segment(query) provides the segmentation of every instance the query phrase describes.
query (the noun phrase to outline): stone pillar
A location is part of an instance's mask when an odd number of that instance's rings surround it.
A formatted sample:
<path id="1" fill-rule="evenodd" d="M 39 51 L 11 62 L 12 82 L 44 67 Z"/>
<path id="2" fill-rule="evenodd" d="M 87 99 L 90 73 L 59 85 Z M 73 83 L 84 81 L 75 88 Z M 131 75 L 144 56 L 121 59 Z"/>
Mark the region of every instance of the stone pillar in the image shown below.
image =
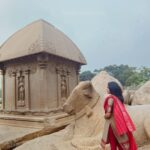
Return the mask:
<path id="1" fill-rule="evenodd" d="M 13 98 L 13 102 L 12 106 L 13 104 L 12 109 L 15 110 L 16 110 L 17 106 L 16 101 L 17 103 L 16 92 L 16 72 L 12 72 L 13 80 L 13 96 L 12 100 Z"/>
<path id="2" fill-rule="evenodd" d="M 40 87 L 39 86 L 40 90 L 40 102 L 41 108 L 45 108 L 47 110 L 48 108 L 48 104 L 47 106 L 48 102 L 48 80 L 47 82 L 48 78 L 47 74 L 48 68 L 48 62 L 49 58 L 47 54 L 42 54 L 44 55 L 40 55 L 37 57 L 39 68 L 39 73 Z"/>
<path id="3" fill-rule="evenodd" d="M 61 92 L 60 89 L 61 91 L 60 86 L 61 79 L 60 74 L 61 72 L 59 67 L 56 68 L 57 78 L 57 107 L 60 107 L 61 105 Z"/>
<path id="4" fill-rule="evenodd" d="M 25 84 L 26 82 L 25 87 L 25 91 L 26 91 L 25 95 L 26 103 L 26 109 L 29 110 L 31 109 L 31 100 L 30 96 L 31 98 L 30 93 L 30 70 L 26 70 L 25 73 Z"/>
<path id="5" fill-rule="evenodd" d="M 80 68 L 82 67 L 78 66 L 77 65 L 76 70 L 77 81 L 77 85 L 79 83 L 80 79 L 79 80 Z"/>
<path id="6" fill-rule="evenodd" d="M 2 109 L 5 109 L 5 73 L 6 73 L 5 69 L 1 69 L 3 70 L 0 70 L 0 74 L 2 75 Z"/>

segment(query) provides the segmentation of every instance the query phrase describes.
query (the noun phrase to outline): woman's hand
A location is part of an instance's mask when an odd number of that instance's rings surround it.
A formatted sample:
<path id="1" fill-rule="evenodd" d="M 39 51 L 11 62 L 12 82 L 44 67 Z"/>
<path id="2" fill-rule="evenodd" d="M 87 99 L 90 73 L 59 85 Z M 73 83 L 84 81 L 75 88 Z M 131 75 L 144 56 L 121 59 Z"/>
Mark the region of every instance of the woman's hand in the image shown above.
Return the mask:
<path id="1" fill-rule="evenodd" d="M 106 144 L 102 141 L 104 140 L 101 140 L 100 145 L 103 150 L 105 150 L 105 148 Z"/>
<path id="2" fill-rule="evenodd" d="M 111 115 L 112 113 L 107 112 L 104 116 L 105 119 L 110 119 L 111 117 Z"/>

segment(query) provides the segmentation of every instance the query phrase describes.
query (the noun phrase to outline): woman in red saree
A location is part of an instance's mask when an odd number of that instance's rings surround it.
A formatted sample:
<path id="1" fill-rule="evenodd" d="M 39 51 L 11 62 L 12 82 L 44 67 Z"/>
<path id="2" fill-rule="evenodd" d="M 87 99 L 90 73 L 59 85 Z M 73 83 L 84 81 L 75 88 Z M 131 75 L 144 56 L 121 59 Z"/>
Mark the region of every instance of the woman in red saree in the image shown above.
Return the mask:
<path id="1" fill-rule="evenodd" d="M 104 107 L 105 113 L 104 117 L 106 121 L 105 120 L 104 130 L 102 138 L 101 143 L 102 148 L 105 149 L 105 145 L 109 143 L 110 143 L 111 149 L 112 150 L 118 150 L 116 149 L 123 150 L 137 150 L 137 147 L 133 136 L 132 133 L 135 129 L 135 127 L 128 113 L 127 112 L 125 107 L 123 103 L 124 101 L 124 99 L 122 95 L 122 91 L 119 85 L 115 82 L 109 82 L 108 85 L 108 94 L 109 94 L 106 98 L 104 102 Z"/>

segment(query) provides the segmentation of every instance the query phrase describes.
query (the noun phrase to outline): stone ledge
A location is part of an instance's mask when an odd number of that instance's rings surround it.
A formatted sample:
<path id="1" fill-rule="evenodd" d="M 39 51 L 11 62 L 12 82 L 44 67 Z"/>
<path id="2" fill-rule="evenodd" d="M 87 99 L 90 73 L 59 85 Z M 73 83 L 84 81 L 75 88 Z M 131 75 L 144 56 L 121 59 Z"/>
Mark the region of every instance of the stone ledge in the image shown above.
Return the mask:
<path id="1" fill-rule="evenodd" d="M 1 109 L 0 112 L 0 114 L 5 114 L 20 115 L 31 115 L 38 116 L 53 115 L 59 113 L 63 113 L 63 109 L 61 108 L 52 108 L 54 109 L 44 110 L 5 110 Z"/>
<path id="2" fill-rule="evenodd" d="M 7 114 L 0 114 L 0 124 L 3 125 L 8 125 L 20 127 L 33 128 L 37 129 L 41 129 L 45 127 L 54 125 L 54 126 L 57 125 L 67 125 L 73 121 L 74 121 L 74 116 L 68 116 L 67 114 L 63 113 L 59 114 L 55 114 L 54 116 L 31 116 L 33 115 L 28 116 Z"/>

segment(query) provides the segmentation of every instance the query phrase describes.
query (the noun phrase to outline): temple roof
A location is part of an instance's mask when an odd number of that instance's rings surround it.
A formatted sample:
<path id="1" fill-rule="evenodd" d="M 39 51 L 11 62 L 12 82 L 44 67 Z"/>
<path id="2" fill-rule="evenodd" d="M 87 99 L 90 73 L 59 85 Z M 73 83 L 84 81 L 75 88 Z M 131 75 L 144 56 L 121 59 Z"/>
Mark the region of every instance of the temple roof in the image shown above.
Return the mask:
<path id="1" fill-rule="evenodd" d="M 30 24 L 18 31 L 9 38 L 0 48 L 0 62 L 6 61 L 11 59 L 15 59 L 17 58 L 39 53 L 44 52 L 57 56 L 61 57 L 77 62 L 81 64 L 86 64 L 86 61 L 84 57 L 77 46 L 63 33 L 59 30 L 49 23 L 43 20 L 39 20 Z"/>

